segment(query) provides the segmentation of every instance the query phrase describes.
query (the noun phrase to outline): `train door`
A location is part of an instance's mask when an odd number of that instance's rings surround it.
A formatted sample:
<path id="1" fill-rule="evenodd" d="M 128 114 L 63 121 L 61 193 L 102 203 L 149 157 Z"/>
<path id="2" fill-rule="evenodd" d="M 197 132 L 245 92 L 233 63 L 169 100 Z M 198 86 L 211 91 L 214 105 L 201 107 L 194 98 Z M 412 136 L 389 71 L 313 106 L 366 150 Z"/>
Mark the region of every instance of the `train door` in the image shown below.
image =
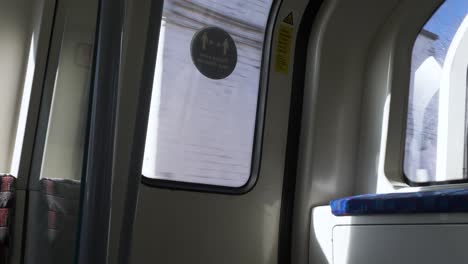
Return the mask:
<path id="1" fill-rule="evenodd" d="M 11 123 L 13 133 L 1 134 L 7 154 L 1 157 L 8 175 L 2 176 L 2 192 L 13 193 L 16 199 L 5 199 L 3 223 L 14 223 L 13 227 L 4 226 L 3 244 L 12 248 L 1 256 L 15 263 L 116 263 L 156 261 L 166 263 L 185 263 L 195 259 L 207 263 L 272 263 L 289 258 L 290 211 L 300 117 L 303 70 L 294 58 L 304 58 L 308 34 L 299 34 L 301 28 L 309 28 L 320 3 L 307 5 L 305 1 L 202 1 L 169 0 L 165 1 L 97 1 L 46 0 L 34 2 L 24 1 L 0 10 L 13 10 L 12 16 L 2 16 L 12 29 L 16 19 L 31 22 L 9 48 L 26 43 L 25 54 L 19 54 L 26 67 L 23 77 L 19 76 L 16 104 L 5 104 L 5 119 Z M 185 254 L 178 254 L 182 242 Z M 12 87 L 5 91 L 16 93 Z M 10 33 L 5 26 L 3 33 Z"/>
<path id="2" fill-rule="evenodd" d="M 320 6 L 320 2 L 308 3 L 304 1 L 203 1 L 166 0 L 162 1 L 136 1 L 129 6 L 124 41 L 125 53 L 123 57 L 120 99 L 117 122 L 115 179 L 113 184 L 112 217 L 109 248 L 112 261 L 124 263 L 129 259 L 131 263 L 286 263 L 290 261 L 290 221 L 296 163 L 304 72 L 305 56 L 311 25 Z M 135 93 L 135 84 L 142 89 Z"/>
<path id="3" fill-rule="evenodd" d="M 323 5 L 298 1 L 167 1 L 155 3 L 136 3 L 129 8 L 128 32 L 117 129 L 116 171 L 113 192 L 110 252 L 111 260 L 137 263 L 466 263 L 468 256 L 463 246 L 466 242 L 467 159 L 466 154 L 467 10 L 466 1 L 452 0 L 324 1 Z M 141 84 L 139 94 L 134 93 L 135 82 Z M 361 194 L 368 195 L 339 199 Z"/>
<path id="4" fill-rule="evenodd" d="M 31 22 L 29 59 L 27 60 L 24 84 L 18 106 L 18 126 L 15 145 L 18 149 L 13 156 L 12 163 L 16 170 L 12 175 L 18 175 L 16 186 L 16 204 L 14 212 L 13 253 L 12 263 L 74 263 L 79 242 L 80 204 L 84 184 L 82 180 L 88 164 L 89 114 L 93 110 L 90 105 L 94 47 L 98 10 L 98 1 L 62 1 L 24 1 L 23 12 L 29 11 L 34 16 Z"/>
<path id="5" fill-rule="evenodd" d="M 1 109 L 5 130 L 0 136 L 2 149 L 1 158 L 1 220 L 0 263 L 79 263 L 98 263 L 96 255 L 106 256 L 107 251 L 97 246 L 108 242 L 90 223 L 96 218 L 107 219 L 98 214 L 111 210 L 108 204 L 105 210 L 96 211 L 98 203 L 92 204 L 93 197 L 99 194 L 103 202 L 111 193 L 104 194 L 96 191 L 95 179 L 103 174 L 111 174 L 113 152 L 107 139 L 112 140 L 113 130 L 108 128 L 112 120 L 113 106 L 112 101 L 117 88 L 107 74 L 113 74 L 117 68 L 106 65 L 118 65 L 120 54 L 119 33 L 122 27 L 111 23 L 116 18 L 123 21 L 122 8 L 114 0 L 111 8 L 102 1 L 45 0 L 41 1 L 20 1 L 1 3 L 1 31 L 2 39 L 0 47 L 2 58 L 2 95 L 7 103 Z"/>
<path id="6" fill-rule="evenodd" d="M 112 1 L 108 0 L 94 1 L 38 1 L 27 10 L 28 1 L 16 8 L 36 15 L 24 37 L 32 47 L 26 62 L 25 86 L 16 107 L 18 128 L 15 135 L 19 148 L 11 148 L 11 172 L 17 179 L 4 175 L 8 193 L 16 186 L 14 235 L 11 258 L 14 263 L 127 263 L 142 263 L 156 259 L 164 263 L 185 263 L 196 258 L 201 262 L 212 263 L 269 263 L 289 260 L 291 210 L 298 142 L 304 70 L 303 65 L 310 27 L 321 3 L 308 4 L 304 1 Z M 179 254 L 180 242 L 184 244 L 184 254 Z"/>

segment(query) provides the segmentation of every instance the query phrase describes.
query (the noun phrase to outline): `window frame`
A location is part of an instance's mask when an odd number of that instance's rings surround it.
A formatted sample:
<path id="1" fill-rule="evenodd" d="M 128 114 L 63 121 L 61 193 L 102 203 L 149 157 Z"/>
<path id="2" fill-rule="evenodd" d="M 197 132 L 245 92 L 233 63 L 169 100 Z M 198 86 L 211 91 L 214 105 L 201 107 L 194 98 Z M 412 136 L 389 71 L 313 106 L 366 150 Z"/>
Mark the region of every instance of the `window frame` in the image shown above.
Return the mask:
<path id="1" fill-rule="evenodd" d="M 40 106 L 37 118 L 38 122 L 35 135 L 35 140 L 31 164 L 31 172 L 29 182 L 29 188 L 33 190 L 40 190 L 40 180 L 43 162 L 44 152 L 46 145 L 46 141 L 50 118 L 50 114 L 52 109 L 53 95 L 55 88 L 55 80 L 59 63 L 66 17 L 65 10 L 66 2 L 57 2 L 54 17 L 52 28 L 49 52 L 47 59 L 47 67 L 44 76 Z"/>
<path id="2" fill-rule="evenodd" d="M 41 8 L 41 16 L 38 20 L 40 24 L 37 30 L 38 35 L 36 57 L 36 65 L 33 75 L 30 99 L 26 116 L 25 130 L 23 137 L 23 143 L 20 155 L 17 179 L 17 189 L 35 189 L 32 183 L 34 180 L 34 172 L 37 145 L 36 136 L 40 129 L 41 114 L 43 106 L 43 97 L 46 92 L 45 85 L 47 81 L 46 77 L 49 71 L 49 64 L 53 56 L 51 48 L 55 41 L 53 36 L 54 32 L 54 25 L 58 19 L 57 15 L 59 7 L 59 3 L 55 0 L 45 0 Z"/>
<path id="3" fill-rule="evenodd" d="M 251 159 L 250 174 L 249 178 L 243 186 L 237 187 L 231 187 L 216 185 L 175 181 L 151 178 L 147 177 L 141 173 L 141 182 L 146 186 L 164 189 L 190 191 L 195 192 L 212 193 L 234 195 L 241 195 L 250 192 L 255 186 L 258 180 L 261 166 L 263 138 L 269 81 L 273 41 L 274 29 L 277 21 L 282 0 L 273 0 L 272 3 L 266 25 L 263 44 L 262 55 L 260 70 L 259 86 L 255 124 L 252 155 Z M 159 21 L 150 26 L 159 26 L 162 19 L 162 12 L 164 1 L 160 1 L 157 11 L 159 15 L 155 17 L 151 14 L 151 19 L 155 19 Z M 152 81 L 157 61 L 153 61 L 150 70 L 147 64 L 146 70 L 151 73 L 150 77 Z M 145 130 L 147 130 L 149 115 L 149 111 L 145 111 L 145 118 L 146 119 Z M 154 41 L 158 42 L 159 35 L 157 35 Z M 148 94 L 152 94 L 152 89 L 149 89 Z M 150 28 L 150 32 L 155 30 Z M 159 34 L 159 29 L 156 30 Z"/>
<path id="4" fill-rule="evenodd" d="M 39 103 L 37 111 L 36 123 L 36 127 L 34 131 L 34 141 L 29 168 L 29 176 L 27 184 L 28 188 L 32 190 L 40 190 L 44 160 L 50 123 L 52 118 L 51 114 L 53 110 L 54 93 L 58 87 L 56 87 L 56 79 L 59 74 L 59 70 L 60 59 L 62 55 L 63 42 L 65 37 L 66 23 L 68 13 L 67 9 L 70 3 L 68 0 L 66 1 L 54 1 L 53 20 L 50 29 L 49 45 L 46 59 L 45 61 L 46 65 L 44 73 L 42 77 L 40 90 L 41 94 L 38 97 Z M 91 61 L 90 70 L 90 77 L 89 84 L 87 88 L 89 91 L 87 107 L 86 127 L 85 136 L 89 133 L 88 128 L 88 116 L 91 112 L 92 87 L 92 76 L 94 69 L 94 61 Z M 83 144 L 85 144 L 82 155 L 84 164 L 86 160 L 87 139 Z M 92 58 L 95 56 L 95 51 L 97 39 L 93 39 Z M 96 28 L 92 35 L 96 35 L 98 23 L 99 13 L 96 18 Z"/>
<path id="5" fill-rule="evenodd" d="M 464 179 L 449 180 L 441 181 L 428 181 L 420 182 L 411 180 L 406 174 L 403 167 L 402 173 L 403 171 L 403 177 L 406 184 L 413 187 L 429 186 L 440 185 L 457 184 L 468 183 L 468 178 Z M 427 19 L 421 27 L 420 32 L 424 31 L 424 26 L 427 24 L 447 0 L 443 0 L 436 8 Z M 406 105 L 407 103 L 405 123 L 406 124 L 408 116 L 409 96 L 411 84 L 409 82 L 409 87 L 408 92 L 406 96 Z M 413 54 L 414 45 L 416 44 L 416 40 L 419 35 L 419 33 L 415 37 L 412 43 L 412 48 L 411 50 Z M 405 124 L 404 136 L 405 142 L 407 135 L 406 130 L 406 126 Z M 405 150 L 403 150 L 403 158 L 402 156 L 403 163 L 404 167 L 405 154 Z M 467 70 L 467 81 L 468 79 L 468 68 Z M 468 108 L 468 105 L 464 106 Z M 466 146 L 467 142 L 465 144 L 465 150 Z M 467 157 L 463 158 L 466 160 Z M 411 62 L 412 64 L 412 59 Z M 411 73 L 411 68 L 410 71 Z"/>
<path id="6" fill-rule="evenodd" d="M 417 38 L 425 25 L 445 2 L 447 0 L 430 0 L 421 12 L 415 13 L 416 17 L 406 16 L 402 19 L 402 25 L 397 26 L 394 33 L 392 46 L 387 52 L 392 53 L 389 55 L 390 63 L 389 70 L 386 81 L 391 95 L 391 100 L 388 115 L 388 129 L 382 133 L 387 133 L 384 163 L 384 175 L 393 187 L 397 189 L 408 187 L 422 187 L 439 186 L 442 188 L 456 184 L 461 184 L 468 183 L 468 179 L 440 181 L 416 182 L 408 178 L 404 171 L 406 133 L 411 79 L 411 70 L 413 49 Z"/>

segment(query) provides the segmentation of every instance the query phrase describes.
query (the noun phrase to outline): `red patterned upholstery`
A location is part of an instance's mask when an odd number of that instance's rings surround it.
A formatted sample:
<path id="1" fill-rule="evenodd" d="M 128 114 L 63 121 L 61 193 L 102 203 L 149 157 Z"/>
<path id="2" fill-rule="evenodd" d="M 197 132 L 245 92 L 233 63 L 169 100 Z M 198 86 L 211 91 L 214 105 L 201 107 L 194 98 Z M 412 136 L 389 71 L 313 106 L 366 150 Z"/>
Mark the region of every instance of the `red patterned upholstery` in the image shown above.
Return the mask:
<path id="1" fill-rule="evenodd" d="M 12 226 L 14 217 L 15 197 L 15 186 L 16 178 L 10 175 L 0 174 L 0 263 L 7 263 L 9 258 L 12 234 L 13 227 Z"/>
<path id="2" fill-rule="evenodd" d="M 45 178 L 41 180 L 43 199 L 43 208 L 42 215 L 46 220 L 47 224 L 44 231 L 48 241 L 43 251 L 47 252 L 47 262 L 52 264 L 57 263 L 72 263 L 74 259 L 74 252 L 78 227 L 79 211 L 80 183 L 79 181 L 59 179 L 49 179 Z"/>
<path id="3" fill-rule="evenodd" d="M 10 222 L 10 220 L 9 218 L 11 209 L 9 208 L 0 208 L 0 227 L 8 227 Z"/>

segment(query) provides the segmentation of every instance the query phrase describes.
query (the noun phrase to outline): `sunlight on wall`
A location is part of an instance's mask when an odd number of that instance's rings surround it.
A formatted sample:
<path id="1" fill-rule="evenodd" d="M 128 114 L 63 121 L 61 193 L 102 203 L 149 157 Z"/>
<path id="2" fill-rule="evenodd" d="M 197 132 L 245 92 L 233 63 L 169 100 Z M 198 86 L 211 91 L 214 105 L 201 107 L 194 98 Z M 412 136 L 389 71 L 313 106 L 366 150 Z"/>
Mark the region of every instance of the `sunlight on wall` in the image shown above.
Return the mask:
<path id="1" fill-rule="evenodd" d="M 24 82 L 23 91 L 20 110 L 15 142 L 10 172 L 12 175 L 17 176 L 18 174 L 24 136 L 26 125 L 27 116 L 28 112 L 32 86 L 33 79 L 35 68 L 35 60 L 36 56 L 34 48 L 35 39 L 33 33 L 31 40 L 29 51 L 26 73 Z"/>
<path id="2" fill-rule="evenodd" d="M 146 137 L 144 160 L 142 171 L 143 175 L 151 175 L 156 169 L 156 162 L 151 162 L 157 160 L 157 150 L 159 123 L 159 113 L 161 100 L 161 94 L 163 73 L 164 55 L 163 57 L 164 50 L 166 27 L 166 21 L 164 18 L 161 22 L 160 35 L 159 34 L 158 47 L 157 58 L 154 77 L 153 83 L 152 96 L 148 124 L 148 129 L 147 134 L 152 136 Z"/>
<path id="3" fill-rule="evenodd" d="M 436 180 L 450 180 L 463 178 L 464 155 L 465 135 L 466 91 L 467 87 L 466 83 L 468 60 L 468 14 L 458 30 L 448 50 L 442 73 L 440 89 L 439 112 L 438 140 L 437 151 L 437 167 Z"/>
<path id="4" fill-rule="evenodd" d="M 383 193 L 394 192 L 395 189 L 386 176 L 385 171 L 385 161 L 386 157 L 387 139 L 388 133 L 389 115 L 390 109 L 391 95 L 389 94 L 385 100 L 385 104 L 383 109 L 382 128 L 382 133 L 380 145 L 380 152 L 379 150 L 380 155 L 376 157 L 377 166 L 378 170 L 378 175 L 376 193 Z"/>
<path id="5" fill-rule="evenodd" d="M 312 217 L 311 215 L 313 226 L 313 230 L 311 227 L 311 239 L 316 238 L 319 245 L 328 262 L 329 263 L 333 263 L 333 252 L 332 247 L 333 249 L 332 232 L 334 223 L 333 216 L 331 213 L 329 206 L 324 206 L 320 207 L 312 208 Z M 308 244 L 312 245 L 315 243 L 310 243 Z"/>

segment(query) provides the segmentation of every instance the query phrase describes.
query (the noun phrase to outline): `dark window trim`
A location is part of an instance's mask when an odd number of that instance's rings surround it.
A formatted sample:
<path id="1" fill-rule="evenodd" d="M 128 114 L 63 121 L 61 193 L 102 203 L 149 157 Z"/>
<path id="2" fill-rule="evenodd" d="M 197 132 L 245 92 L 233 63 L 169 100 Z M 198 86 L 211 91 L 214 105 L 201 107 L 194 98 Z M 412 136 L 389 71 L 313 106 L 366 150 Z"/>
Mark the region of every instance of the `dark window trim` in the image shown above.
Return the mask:
<path id="1" fill-rule="evenodd" d="M 119 245 L 119 263 L 130 263 L 129 259 L 131 254 L 131 250 L 134 218 L 136 210 L 136 206 L 138 198 L 138 192 L 141 179 L 141 173 L 146 140 L 147 128 L 151 100 L 151 96 L 145 96 L 152 93 L 155 63 L 157 54 L 161 21 L 163 6 L 163 1 L 151 1 L 150 14 L 148 23 L 146 44 L 143 63 L 143 70 L 141 74 L 140 91 L 138 98 L 137 115 L 133 139 L 133 144 L 131 152 L 129 172 L 130 177 L 128 177 L 126 197 L 124 207 L 126 213 L 122 222 L 121 237 Z M 132 175 L 138 175 L 134 178 Z"/>
<path id="2" fill-rule="evenodd" d="M 88 123 L 86 154 L 83 164 L 83 173 L 81 185 L 80 206 L 80 212 L 81 216 L 79 224 L 76 252 L 76 263 L 82 264 L 87 263 L 106 263 L 109 244 L 109 235 L 111 222 L 113 163 L 113 154 L 115 150 L 114 142 L 116 134 L 116 126 L 119 89 L 119 74 L 121 67 L 122 34 L 125 16 L 125 0 L 99 0 L 98 6 L 96 34 L 95 38 L 92 73 L 91 79 L 90 108 Z"/>
<path id="3" fill-rule="evenodd" d="M 298 165 L 300 142 L 303 108 L 303 101 L 305 85 L 307 58 L 308 48 L 313 24 L 324 0 L 308 3 L 302 16 L 302 21 L 300 22 L 296 39 L 296 44 L 293 68 L 299 70 L 293 70 L 292 89 L 291 93 L 289 119 L 286 152 L 282 197 L 280 219 L 280 226 L 278 244 L 278 263 L 291 263 L 292 259 L 292 227 L 294 207 L 296 183 Z"/>
<path id="4" fill-rule="evenodd" d="M 281 4 L 282 0 L 273 0 L 266 26 L 264 40 L 262 61 L 260 73 L 259 87 L 259 94 L 257 104 L 257 108 L 254 140 L 251 164 L 251 173 L 248 181 L 242 187 L 230 187 L 215 185 L 182 182 L 149 178 L 142 174 L 142 183 L 148 186 L 166 189 L 177 190 L 201 192 L 236 195 L 241 195 L 250 192 L 256 185 L 260 172 L 263 141 L 264 123 L 267 106 L 267 99 L 269 80 L 269 74 L 270 68 L 274 28 L 279 12 L 279 8 Z M 154 72 L 154 68 L 156 64 L 154 60 L 151 71 Z M 144 129 L 147 129 L 147 123 Z M 149 116 L 149 111 L 146 115 Z"/>
<path id="5" fill-rule="evenodd" d="M 415 187 L 434 186 L 452 184 L 457 184 L 468 183 L 468 179 L 453 180 L 443 181 L 436 181 L 420 182 L 416 182 L 409 180 L 405 174 L 404 175 L 405 181 L 409 186 L 414 187 Z"/>

